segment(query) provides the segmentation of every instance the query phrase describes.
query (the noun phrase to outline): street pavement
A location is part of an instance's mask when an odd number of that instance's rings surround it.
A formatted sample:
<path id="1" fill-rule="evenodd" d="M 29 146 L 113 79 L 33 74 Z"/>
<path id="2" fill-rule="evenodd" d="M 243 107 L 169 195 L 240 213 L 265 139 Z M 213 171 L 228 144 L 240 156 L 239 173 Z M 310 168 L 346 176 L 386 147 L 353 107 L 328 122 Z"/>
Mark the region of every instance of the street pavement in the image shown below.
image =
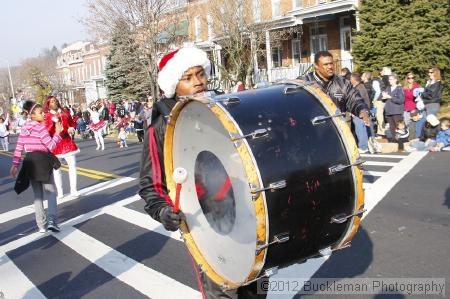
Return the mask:
<path id="1" fill-rule="evenodd" d="M 91 140 L 78 141 L 81 151 L 77 158 L 80 198 L 65 197 L 57 203 L 61 232 L 40 234 L 35 225 L 32 193 L 29 189 L 18 197 L 13 190 L 14 181 L 9 177 L 11 153 L 0 152 L 0 298 L 201 298 L 190 258 L 178 232 L 166 232 L 158 222 L 152 220 L 143 210 L 144 203 L 136 194 L 137 190 L 141 144 L 131 141 L 128 148 L 118 148 L 113 140 L 106 141 L 106 151 L 95 151 L 95 142 Z M 366 209 L 361 226 L 350 247 L 336 252 L 331 255 L 313 259 L 278 270 L 278 274 L 270 278 L 268 298 L 304 298 L 297 291 L 279 287 L 281 283 L 288 281 L 292 285 L 309 278 L 332 278 L 338 281 L 348 279 L 394 279 L 431 278 L 448 280 L 450 271 L 449 244 L 450 204 L 449 153 L 414 153 L 363 156 L 366 161 L 364 180 L 366 195 Z M 385 296 L 378 290 L 371 294 L 361 295 L 324 295 L 317 291 L 307 298 L 433 298 L 431 295 L 413 296 L 401 291 Z M 443 291 L 448 295 L 450 288 L 447 282 Z M 68 183 L 68 177 L 64 173 L 63 180 Z"/>

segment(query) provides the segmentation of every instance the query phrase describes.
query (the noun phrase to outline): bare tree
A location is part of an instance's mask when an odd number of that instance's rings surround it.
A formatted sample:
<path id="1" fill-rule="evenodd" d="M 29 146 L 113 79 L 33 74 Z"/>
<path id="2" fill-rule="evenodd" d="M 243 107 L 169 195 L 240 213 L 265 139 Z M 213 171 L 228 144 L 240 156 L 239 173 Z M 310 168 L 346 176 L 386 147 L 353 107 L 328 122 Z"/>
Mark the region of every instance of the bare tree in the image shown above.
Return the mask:
<path id="1" fill-rule="evenodd" d="M 294 27 L 277 29 L 276 24 L 269 18 L 270 12 L 263 5 L 263 0 L 208 0 L 203 7 L 205 15 L 209 15 L 208 19 L 213 23 L 208 26 L 213 27 L 214 35 L 213 41 L 222 47 L 222 55 L 224 59 L 224 63 L 221 69 L 222 80 L 227 86 L 226 81 L 237 80 L 244 81 L 247 85 L 251 83 L 252 75 L 256 70 L 256 62 L 266 59 L 266 32 L 269 32 L 270 43 L 272 47 L 280 47 L 284 41 L 291 39 L 294 31 L 298 30 L 298 27 Z"/>
<path id="2" fill-rule="evenodd" d="M 174 0 L 167 1 L 165 0 L 88 0 L 88 16 L 82 20 L 89 30 L 97 39 L 110 40 L 118 22 L 125 22 L 131 29 L 138 45 L 137 54 L 142 62 L 148 73 L 149 84 L 151 88 L 151 93 L 155 98 L 158 90 L 156 81 L 157 69 L 157 64 L 162 53 L 166 52 L 174 45 L 180 44 L 186 37 L 182 29 L 187 26 L 187 18 L 184 12 L 186 1 Z"/>

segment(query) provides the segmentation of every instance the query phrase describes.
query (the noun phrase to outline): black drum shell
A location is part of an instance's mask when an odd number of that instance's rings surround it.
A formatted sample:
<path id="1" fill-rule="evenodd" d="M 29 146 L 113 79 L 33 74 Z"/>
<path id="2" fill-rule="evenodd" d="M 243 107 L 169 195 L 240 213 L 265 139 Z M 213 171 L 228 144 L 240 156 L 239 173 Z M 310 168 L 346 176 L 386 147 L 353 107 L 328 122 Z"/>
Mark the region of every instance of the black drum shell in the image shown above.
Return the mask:
<path id="1" fill-rule="evenodd" d="M 260 129 L 266 129 L 270 132 L 267 136 L 253 139 L 246 138 L 259 170 L 264 187 L 281 180 L 286 180 L 287 184 L 285 188 L 265 192 L 268 218 L 269 241 L 273 241 L 275 236 L 289 234 L 289 242 L 273 244 L 268 247 L 264 269 L 276 266 L 282 267 L 318 254 L 320 250 L 333 245 L 342 239 L 349 228 L 349 222 L 339 224 L 330 222 L 332 217 L 341 214 L 349 215 L 355 210 L 355 182 L 350 167 L 330 176 L 329 168 L 339 164 L 350 165 L 349 156 L 341 133 L 331 120 L 313 126 L 312 119 L 317 116 L 326 116 L 330 115 L 316 96 L 303 89 L 293 93 L 285 94 L 286 85 L 280 85 L 258 90 L 251 90 L 217 97 L 213 99 L 219 102 L 228 98 L 238 98 L 240 102 L 223 105 L 245 135 Z"/>

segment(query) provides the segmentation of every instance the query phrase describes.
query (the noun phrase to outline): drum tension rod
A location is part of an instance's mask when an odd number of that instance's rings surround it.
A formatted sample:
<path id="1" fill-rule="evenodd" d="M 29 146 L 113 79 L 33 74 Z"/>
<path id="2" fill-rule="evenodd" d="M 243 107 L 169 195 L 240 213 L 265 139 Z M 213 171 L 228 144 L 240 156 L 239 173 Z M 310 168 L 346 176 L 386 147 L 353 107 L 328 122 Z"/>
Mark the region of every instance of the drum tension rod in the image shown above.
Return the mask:
<path id="1" fill-rule="evenodd" d="M 330 119 L 334 118 L 335 117 L 341 117 L 345 116 L 345 113 L 338 113 L 330 116 L 326 116 L 322 115 L 314 117 L 311 121 L 313 125 L 316 125 L 321 124 L 325 122 Z"/>
<path id="2" fill-rule="evenodd" d="M 367 211 L 367 209 L 361 209 L 350 215 L 343 214 L 339 214 L 335 216 L 331 217 L 331 219 L 330 223 L 332 223 L 341 224 L 345 222 L 349 219 L 356 216 L 362 216 L 363 213 Z"/>
<path id="3" fill-rule="evenodd" d="M 272 190 L 282 189 L 285 188 L 287 185 L 286 180 L 279 180 L 281 181 L 274 182 L 269 184 L 269 186 L 265 188 L 256 188 L 256 184 L 252 183 L 250 183 L 250 187 L 253 189 L 251 191 L 252 195 L 252 199 L 255 200 L 259 197 L 259 193 L 263 192 L 261 191 Z"/>
<path id="4" fill-rule="evenodd" d="M 256 255 L 259 255 L 262 250 L 268 248 L 270 245 L 284 243 L 288 241 L 289 241 L 289 234 L 287 231 L 286 233 L 282 233 L 274 236 L 272 242 L 263 244 L 257 247 L 257 248 L 255 251 Z"/>
<path id="5" fill-rule="evenodd" d="M 243 284 L 245 286 L 250 284 L 262 278 L 268 278 L 272 276 L 277 274 L 278 272 L 279 267 L 277 266 L 265 270 L 263 275 L 260 276 L 254 279 L 247 281 Z"/>
<path id="6" fill-rule="evenodd" d="M 366 162 L 365 161 L 361 159 L 357 159 L 355 162 L 355 163 L 347 165 L 341 164 L 329 167 L 329 175 L 333 175 L 346 169 L 353 166 L 357 166 L 360 168 L 362 168 L 362 164 Z"/>
<path id="7" fill-rule="evenodd" d="M 326 257 L 324 256 L 329 256 L 333 253 L 332 252 L 346 248 L 351 246 L 351 243 L 347 243 L 342 246 L 341 247 L 332 249 L 331 246 L 321 249 L 319 251 L 320 256 Z"/>
<path id="8" fill-rule="evenodd" d="M 236 147 L 238 147 L 241 145 L 242 139 L 251 137 L 251 139 L 255 139 L 267 136 L 269 131 L 270 130 L 266 129 L 262 128 L 263 129 L 258 129 L 248 134 L 244 135 L 240 135 L 230 132 L 229 133 L 232 142 L 234 142 Z"/>
<path id="9" fill-rule="evenodd" d="M 239 98 L 235 97 L 231 97 L 229 98 L 228 98 L 217 100 L 217 102 L 222 102 L 222 104 L 223 104 L 228 107 L 228 106 L 232 106 L 235 105 L 240 104 L 241 100 Z"/>

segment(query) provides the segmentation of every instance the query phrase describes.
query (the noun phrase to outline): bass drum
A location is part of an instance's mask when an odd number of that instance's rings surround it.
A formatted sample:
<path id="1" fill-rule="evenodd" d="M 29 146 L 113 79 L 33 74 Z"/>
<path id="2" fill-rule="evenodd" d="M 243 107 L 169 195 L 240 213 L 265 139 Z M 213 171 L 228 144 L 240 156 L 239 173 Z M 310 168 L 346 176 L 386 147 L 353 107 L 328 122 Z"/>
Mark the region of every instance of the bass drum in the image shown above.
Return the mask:
<path id="1" fill-rule="evenodd" d="M 188 177 L 181 190 L 180 206 L 186 217 L 186 222 L 182 224 L 182 233 L 188 248 L 195 260 L 212 280 L 224 288 L 237 288 L 271 272 L 274 267 L 281 267 L 322 254 L 328 254 L 337 249 L 348 246 L 358 228 L 364 203 L 359 155 L 354 139 L 345 121 L 332 101 L 316 87 L 282 84 L 259 90 L 253 90 L 216 97 L 207 105 L 196 101 L 179 101 L 171 112 L 166 132 L 164 150 L 166 174 L 171 174 L 177 166 L 187 169 Z M 174 200 L 176 187 L 171 177 L 167 175 L 167 184 Z"/>

